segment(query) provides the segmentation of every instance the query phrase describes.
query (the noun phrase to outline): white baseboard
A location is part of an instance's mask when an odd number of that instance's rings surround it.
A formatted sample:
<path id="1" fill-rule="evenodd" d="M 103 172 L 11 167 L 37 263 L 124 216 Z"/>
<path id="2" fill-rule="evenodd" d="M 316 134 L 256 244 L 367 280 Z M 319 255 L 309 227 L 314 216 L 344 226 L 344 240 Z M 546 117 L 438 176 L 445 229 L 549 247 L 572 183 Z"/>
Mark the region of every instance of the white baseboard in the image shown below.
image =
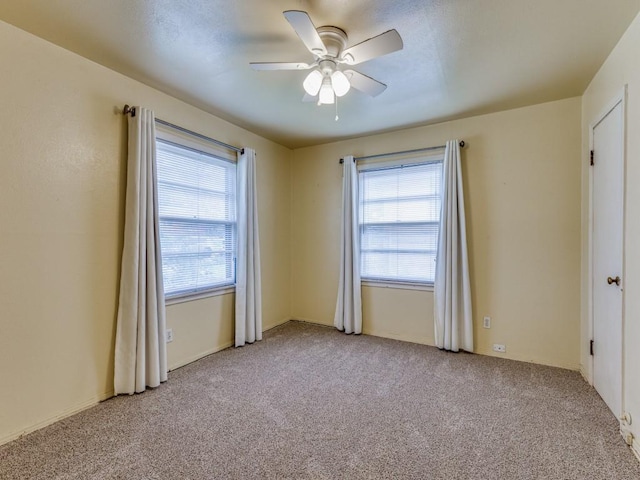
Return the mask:
<path id="1" fill-rule="evenodd" d="M 0 438 L 0 445 L 10 442 L 28 434 L 48 426 L 56 422 L 74 415 L 90 408 L 105 400 L 106 400 L 114 396 L 113 391 L 109 391 L 91 398 L 42 421 L 32 425 L 30 425 L 19 430 L 8 434 Z"/>
<path id="2" fill-rule="evenodd" d="M 584 380 L 590 385 L 593 385 L 589 375 L 587 371 L 585 370 L 584 365 L 581 364 L 580 367 L 579 371 Z"/>

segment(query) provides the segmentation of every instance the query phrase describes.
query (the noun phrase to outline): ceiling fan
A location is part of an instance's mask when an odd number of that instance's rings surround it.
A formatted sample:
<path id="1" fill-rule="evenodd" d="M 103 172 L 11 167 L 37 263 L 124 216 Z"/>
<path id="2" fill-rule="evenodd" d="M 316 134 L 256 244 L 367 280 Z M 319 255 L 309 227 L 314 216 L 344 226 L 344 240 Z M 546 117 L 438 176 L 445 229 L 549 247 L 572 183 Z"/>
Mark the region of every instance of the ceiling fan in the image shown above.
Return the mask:
<path id="1" fill-rule="evenodd" d="M 395 28 L 346 49 L 348 38 L 345 31 L 335 26 L 324 26 L 316 28 L 306 11 L 289 10 L 282 12 L 309 51 L 314 55 L 315 59 L 312 63 L 294 62 L 255 62 L 250 64 L 254 70 L 268 71 L 277 70 L 312 70 L 302 83 L 306 94 L 302 101 L 317 101 L 318 105 L 335 103 L 335 98 L 345 95 L 352 87 L 373 97 L 379 95 L 386 89 L 386 85 L 349 67 L 403 49 L 402 39 Z"/>

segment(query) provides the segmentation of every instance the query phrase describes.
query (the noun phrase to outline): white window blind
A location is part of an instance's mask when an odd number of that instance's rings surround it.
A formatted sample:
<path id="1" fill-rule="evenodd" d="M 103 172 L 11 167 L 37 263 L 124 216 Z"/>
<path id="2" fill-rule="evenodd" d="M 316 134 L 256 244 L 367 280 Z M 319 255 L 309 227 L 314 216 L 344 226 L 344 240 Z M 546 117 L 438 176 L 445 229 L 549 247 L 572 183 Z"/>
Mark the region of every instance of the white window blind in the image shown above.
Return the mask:
<path id="1" fill-rule="evenodd" d="M 359 174 L 359 217 L 361 237 L 361 275 L 362 279 L 418 283 L 430 283 L 434 282 L 441 201 L 442 161 L 435 162 L 362 170 Z"/>
<path id="2" fill-rule="evenodd" d="M 166 297 L 177 297 L 235 284 L 236 188 L 236 164 L 199 150 L 157 138 L 157 166 L 160 233 L 165 293 Z"/>

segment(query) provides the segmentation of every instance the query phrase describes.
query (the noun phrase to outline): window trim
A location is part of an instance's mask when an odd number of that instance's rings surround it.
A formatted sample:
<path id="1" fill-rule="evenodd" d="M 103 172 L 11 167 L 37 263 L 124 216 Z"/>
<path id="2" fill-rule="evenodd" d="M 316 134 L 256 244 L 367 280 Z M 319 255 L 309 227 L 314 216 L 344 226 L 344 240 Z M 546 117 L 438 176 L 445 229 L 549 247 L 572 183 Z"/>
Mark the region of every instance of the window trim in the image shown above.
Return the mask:
<path id="1" fill-rule="evenodd" d="M 160 123 L 156 122 L 156 139 L 160 139 L 166 143 L 178 147 L 205 153 L 217 157 L 221 160 L 237 164 L 237 153 L 233 150 L 224 148 L 216 144 L 213 144 L 187 134 Z"/>
<path id="2" fill-rule="evenodd" d="M 410 282 L 394 280 L 388 280 L 368 278 L 361 278 L 361 286 L 376 288 L 386 288 L 406 290 L 429 291 L 434 292 L 434 282 Z"/>
<path id="3" fill-rule="evenodd" d="M 213 288 L 190 293 L 175 295 L 165 296 L 165 305 L 172 305 L 218 296 L 235 293 L 236 289 L 235 283 L 228 285 L 223 285 Z"/>
<path id="4" fill-rule="evenodd" d="M 194 138 L 186 134 L 167 125 L 156 122 L 156 142 L 160 142 L 174 147 L 183 149 L 197 153 L 201 153 L 212 156 L 221 161 L 228 162 L 237 166 L 237 152 L 203 140 Z M 232 283 L 223 283 L 211 286 L 198 290 L 188 290 L 177 293 L 164 295 L 165 305 L 172 305 L 231 293 L 235 293 L 236 287 L 235 275 Z M 236 224 L 235 222 L 217 221 L 205 221 L 202 223 Z M 232 261 L 235 263 L 237 258 L 237 252 Z"/>
<path id="5" fill-rule="evenodd" d="M 433 164 L 444 164 L 444 155 L 445 149 L 430 152 L 426 155 L 416 155 L 409 157 L 403 155 L 401 158 L 389 159 L 375 161 L 361 162 L 357 163 L 358 181 L 360 183 L 360 174 L 363 172 L 370 172 L 387 170 Z M 361 286 L 384 288 L 390 288 L 410 290 L 434 291 L 434 281 L 401 280 L 379 277 L 361 276 Z M 362 232 L 364 225 L 371 225 L 371 223 L 366 224 L 360 223 L 360 219 L 358 219 L 359 241 L 359 245 L 362 238 Z M 358 198 L 358 211 L 361 207 L 360 202 Z M 359 254 L 362 255 L 362 248 L 359 246 Z M 421 223 L 437 223 L 435 222 L 418 222 Z M 436 248 L 436 258 L 438 253 Z"/>
<path id="6" fill-rule="evenodd" d="M 440 150 L 431 151 L 426 154 L 420 155 L 414 153 L 410 156 L 405 155 L 401 155 L 396 158 L 389 159 L 388 155 L 384 160 L 375 159 L 367 160 L 361 160 L 357 162 L 357 170 L 359 174 L 362 171 L 371 171 L 391 169 L 435 163 L 440 163 L 444 162 L 444 154 L 445 150 L 444 147 Z"/>

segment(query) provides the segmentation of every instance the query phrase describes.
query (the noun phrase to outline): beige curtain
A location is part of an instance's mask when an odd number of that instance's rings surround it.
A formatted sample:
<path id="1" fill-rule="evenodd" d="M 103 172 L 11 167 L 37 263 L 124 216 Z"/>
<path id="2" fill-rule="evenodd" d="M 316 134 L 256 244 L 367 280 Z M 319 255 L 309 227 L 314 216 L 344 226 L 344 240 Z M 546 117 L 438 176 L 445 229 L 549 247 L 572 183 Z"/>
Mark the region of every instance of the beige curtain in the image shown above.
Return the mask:
<path id="1" fill-rule="evenodd" d="M 358 218 L 358 180 L 356 164 L 352 156 L 346 156 L 343 161 L 343 193 L 341 219 L 341 228 L 340 247 L 341 251 L 339 284 L 336 308 L 334 319 L 334 326 L 341 331 L 358 334 L 362 333 L 362 317 L 360 263 L 359 231 Z"/>
<path id="2" fill-rule="evenodd" d="M 256 162 L 256 155 L 254 150 L 246 148 L 238 155 L 237 178 L 237 250 L 236 273 L 235 314 L 235 346 L 239 347 L 262 339 L 262 313 L 261 290 L 260 249 L 257 204 Z"/>
<path id="3" fill-rule="evenodd" d="M 167 380 L 167 367 L 165 333 L 165 308 L 159 233 L 155 147 L 155 120 L 153 111 L 136 107 L 134 115 L 128 118 L 129 129 L 125 224 L 116 336 L 114 394 L 130 394 L 142 392 L 148 387 L 156 387 Z"/>
<path id="4" fill-rule="evenodd" d="M 473 329 L 469 270 L 468 265 L 463 186 L 459 141 L 447 141 L 443 166 L 443 178 L 442 201 L 434 290 L 435 338 L 438 348 L 453 351 L 465 350 L 473 353 Z"/>

